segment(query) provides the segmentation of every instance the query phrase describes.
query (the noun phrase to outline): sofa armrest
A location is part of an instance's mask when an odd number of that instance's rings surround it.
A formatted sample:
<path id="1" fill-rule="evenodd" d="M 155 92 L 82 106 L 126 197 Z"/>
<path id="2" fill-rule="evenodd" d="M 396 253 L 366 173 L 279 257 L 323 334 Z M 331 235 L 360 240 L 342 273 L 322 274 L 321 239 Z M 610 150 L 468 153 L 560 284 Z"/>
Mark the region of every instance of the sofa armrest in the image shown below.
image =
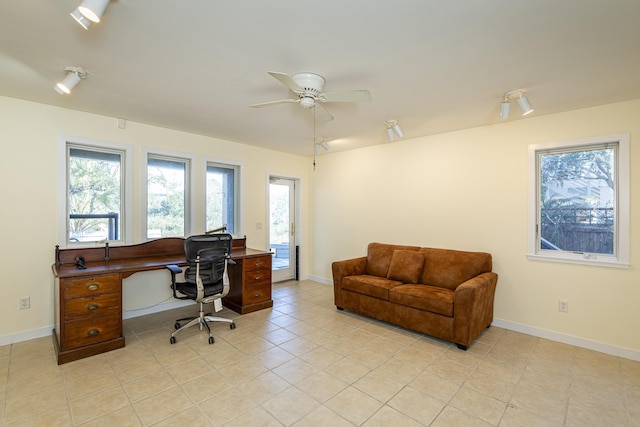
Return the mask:
<path id="1" fill-rule="evenodd" d="M 493 309 L 495 292 L 498 276 L 495 272 L 486 272 L 474 277 L 459 285 L 455 290 L 454 305 L 454 342 L 462 345 L 467 346 L 486 328 L 490 325 L 493 319 Z"/>
<path id="2" fill-rule="evenodd" d="M 334 262 L 332 264 L 332 270 L 334 286 L 335 303 L 339 308 L 341 305 L 341 299 L 342 279 L 347 276 L 366 274 L 367 256 Z"/>

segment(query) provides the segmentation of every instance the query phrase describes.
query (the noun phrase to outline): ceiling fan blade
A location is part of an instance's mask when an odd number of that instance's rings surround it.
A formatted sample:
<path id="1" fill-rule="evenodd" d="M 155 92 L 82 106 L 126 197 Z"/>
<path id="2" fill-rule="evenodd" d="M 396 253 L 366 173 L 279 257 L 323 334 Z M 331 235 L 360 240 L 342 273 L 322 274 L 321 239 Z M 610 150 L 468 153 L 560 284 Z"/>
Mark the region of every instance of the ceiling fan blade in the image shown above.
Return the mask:
<path id="1" fill-rule="evenodd" d="M 297 93 L 303 93 L 304 91 L 289 75 L 285 73 L 275 72 L 268 72 L 268 73 L 289 88 L 292 92 Z"/>
<path id="2" fill-rule="evenodd" d="M 333 120 L 333 116 L 321 105 L 317 103 L 316 103 L 313 108 L 315 116 L 316 121 L 321 122 L 327 122 L 331 120 Z"/>
<path id="3" fill-rule="evenodd" d="M 300 101 L 300 99 L 282 99 L 284 100 L 279 100 L 261 103 L 250 105 L 250 107 L 256 108 L 260 108 L 269 106 L 274 105 L 286 103 L 295 103 Z"/>
<path id="4" fill-rule="evenodd" d="M 367 90 L 353 90 L 349 91 L 345 91 L 324 93 L 319 94 L 318 99 L 322 102 L 371 102 L 372 98 L 370 92 Z"/>

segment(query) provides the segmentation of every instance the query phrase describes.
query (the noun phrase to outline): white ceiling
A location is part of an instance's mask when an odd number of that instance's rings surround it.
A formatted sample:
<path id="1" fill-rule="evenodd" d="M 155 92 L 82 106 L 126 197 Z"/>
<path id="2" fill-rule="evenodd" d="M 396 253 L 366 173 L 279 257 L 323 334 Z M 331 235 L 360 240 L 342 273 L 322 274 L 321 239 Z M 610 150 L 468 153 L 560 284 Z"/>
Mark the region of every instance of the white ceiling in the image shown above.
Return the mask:
<path id="1" fill-rule="evenodd" d="M 0 95 L 110 116 L 140 122 L 307 156 L 313 154 L 313 115 L 298 104 L 283 104 L 257 110 L 248 105 L 293 96 L 286 87 L 267 74 L 267 70 L 291 74 L 308 70 L 326 77 L 325 92 L 368 88 L 374 102 L 361 104 L 323 104 L 336 119 L 316 126 L 316 136 L 328 139 L 333 151 L 386 143 L 384 123 L 387 118 L 398 118 L 408 138 L 497 123 L 501 95 L 509 89 L 524 88 L 536 112 L 523 119 L 513 107 L 510 120 L 525 120 L 534 116 L 640 98 L 640 0 L 402 0 L 391 2 L 368 0 L 271 0 L 220 1 L 208 0 L 112 0 L 101 22 L 84 31 L 69 15 L 81 0 L 1 0 L 0 5 Z M 68 65 L 84 67 L 90 75 L 68 96 L 61 96 L 52 89 Z"/>

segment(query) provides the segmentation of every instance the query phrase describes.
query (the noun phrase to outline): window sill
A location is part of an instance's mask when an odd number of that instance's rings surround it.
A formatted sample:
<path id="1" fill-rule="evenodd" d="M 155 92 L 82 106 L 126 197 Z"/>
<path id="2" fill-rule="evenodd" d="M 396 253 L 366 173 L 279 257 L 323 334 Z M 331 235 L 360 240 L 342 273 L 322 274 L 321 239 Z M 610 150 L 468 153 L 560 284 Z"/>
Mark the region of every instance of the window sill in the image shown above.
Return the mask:
<path id="1" fill-rule="evenodd" d="M 574 264 L 623 269 L 632 267 L 628 262 L 622 262 L 616 259 L 608 258 L 599 258 L 595 255 L 588 256 L 588 258 L 580 254 L 573 256 L 568 254 L 564 256 L 553 255 L 555 256 L 540 254 L 532 254 L 531 253 L 527 254 L 527 259 L 534 261 L 545 261 L 570 264 Z"/>

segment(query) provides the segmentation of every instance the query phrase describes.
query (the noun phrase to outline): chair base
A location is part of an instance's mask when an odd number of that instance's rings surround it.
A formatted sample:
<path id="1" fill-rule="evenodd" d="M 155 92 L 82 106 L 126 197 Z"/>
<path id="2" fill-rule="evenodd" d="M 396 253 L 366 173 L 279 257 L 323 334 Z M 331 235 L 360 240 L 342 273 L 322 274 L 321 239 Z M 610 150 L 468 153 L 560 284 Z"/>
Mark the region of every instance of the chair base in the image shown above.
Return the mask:
<path id="1" fill-rule="evenodd" d="M 203 310 L 203 303 L 200 304 L 199 316 L 184 318 L 176 320 L 175 326 L 176 330 L 171 334 L 170 343 L 173 344 L 177 342 L 176 336 L 178 333 L 192 326 L 198 325 L 200 330 L 203 330 L 203 325 L 209 333 L 209 344 L 213 344 L 215 341 L 212 332 L 208 323 L 211 322 L 221 322 L 230 324 L 230 329 L 235 329 L 235 325 L 234 320 L 215 316 L 213 316 L 209 313 L 205 314 Z M 183 325 L 179 323 L 185 321 L 190 321 Z"/>

